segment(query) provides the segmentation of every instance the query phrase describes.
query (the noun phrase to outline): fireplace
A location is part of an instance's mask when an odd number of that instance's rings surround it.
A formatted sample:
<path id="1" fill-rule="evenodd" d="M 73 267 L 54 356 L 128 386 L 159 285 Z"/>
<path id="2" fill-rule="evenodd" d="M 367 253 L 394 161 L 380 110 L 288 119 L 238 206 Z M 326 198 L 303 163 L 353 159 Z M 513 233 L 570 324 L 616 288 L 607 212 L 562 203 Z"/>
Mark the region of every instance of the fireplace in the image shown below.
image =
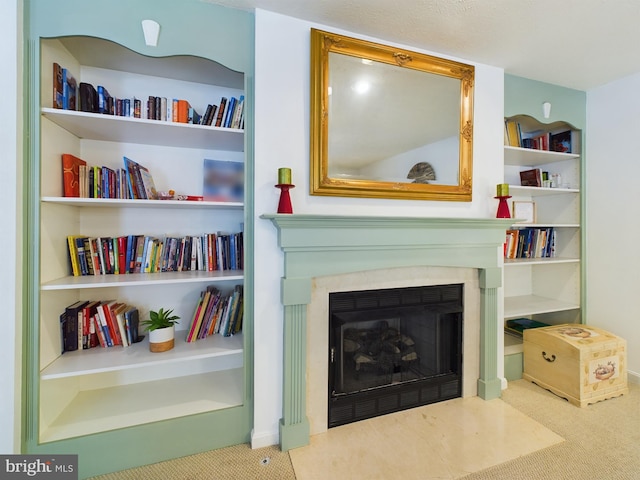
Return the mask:
<path id="1" fill-rule="evenodd" d="M 477 372 L 473 377 L 466 376 L 463 385 L 463 397 L 466 383 L 472 382 L 477 395 L 484 399 L 498 398 L 501 391 L 501 381 L 498 377 L 498 359 L 502 350 L 498 316 L 499 294 L 502 278 L 501 260 L 505 232 L 512 219 L 480 218 L 377 217 L 300 214 L 286 215 L 264 214 L 261 218 L 271 221 L 278 230 L 278 246 L 283 250 L 283 276 L 281 282 L 281 300 L 283 307 L 283 322 L 282 417 L 280 421 L 280 448 L 285 451 L 308 444 L 312 430 L 309 412 L 317 409 L 313 402 L 317 396 L 307 399 L 307 388 L 317 388 L 318 382 L 307 382 L 313 370 L 307 370 L 307 354 L 314 344 L 307 344 L 307 328 L 315 328 L 324 320 L 307 322 L 307 316 L 314 317 L 316 310 L 326 308 L 327 303 L 311 301 L 318 293 L 317 285 L 327 279 L 353 275 L 370 277 L 378 271 L 380 283 L 385 283 L 389 272 L 412 268 L 421 269 L 444 268 L 472 272 L 479 300 L 477 304 L 477 336 L 474 346 L 463 340 L 464 359 L 469 348 L 475 348 Z M 401 286 L 419 277 L 404 275 L 395 285 Z M 468 335 L 468 305 L 465 301 L 465 323 L 464 336 Z M 327 380 L 325 376 L 321 398 L 326 399 Z M 329 291 L 344 291 L 340 285 L 331 285 Z M 327 407 L 322 409 L 326 430 Z M 326 342 L 322 362 L 326 366 Z M 327 326 L 319 333 L 326 336 L 328 331 Z"/>
<path id="2" fill-rule="evenodd" d="M 333 427 L 397 411 L 459 397 L 462 393 L 462 357 L 463 293 L 461 284 L 413 287 L 329 293 L 329 353 L 328 426 Z"/>

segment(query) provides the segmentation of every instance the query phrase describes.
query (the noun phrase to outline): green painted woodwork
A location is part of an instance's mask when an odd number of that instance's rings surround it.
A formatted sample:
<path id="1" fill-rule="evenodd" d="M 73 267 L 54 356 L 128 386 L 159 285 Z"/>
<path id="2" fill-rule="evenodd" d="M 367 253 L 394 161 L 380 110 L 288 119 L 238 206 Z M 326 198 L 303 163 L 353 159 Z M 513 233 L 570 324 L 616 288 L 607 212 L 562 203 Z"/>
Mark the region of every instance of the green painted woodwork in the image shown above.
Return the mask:
<path id="1" fill-rule="evenodd" d="M 126 0 L 92 1 L 84 0 L 24 0 L 24 192 L 24 263 L 23 308 L 22 449 L 23 453 L 66 453 L 79 454 L 80 478 L 150 463 L 249 441 L 253 420 L 253 272 L 247 267 L 244 273 L 244 320 L 243 324 L 245 379 L 245 393 L 243 406 L 42 444 L 38 441 L 39 407 L 39 366 L 40 254 L 37 239 L 40 235 L 40 39 L 83 35 L 107 39 L 147 56 L 191 55 L 209 59 L 245 74 L 245 162 L 247 199 L 244 214 L 245 236 L 245 264 L 253 265 L 254 176 L 253 171 L 254 16 L 250 13 L 195 0 L 140 0 L 133 2 Z M 140 21 L 149 18 L 161 24 L 158 47 L 146 47 Z"/>
<path id="2" fill-rule="evenodd" d="M 504 241 L 505 230 L 510 226 L 511 219 L 475 219 L 400 217 L 366 217 L 297 214 L 293 215 L 261 215 L 263 219 L 270 220 L 278 230 L 278 243 L 284 254 L 284 277 L 282 281 L 282 298 L 284 306 L 283 401 L 283 414 L 280 424 L 280 444 L 283 451 L 306 445 L 309 441 L 309 425 L 306 415 L 306 309 L 311 300 L 312 277 L 400 267 L 427 266 L 465 267 L 478 269 L 481 301 L 480 316 L 481 328 L 479 396 L 486 399 L 500 397 L 501 382 L 497 375 L 498 345 L 498 289 L 501 285 L 502 272 L 499 263 L 499 249 Z"/>
<path id="3" fill-rule="evenodd" d="M 523 353 L 514 353 L 516 354 L 505 355 L 504 360 L 504 374 L 507 381 L 517 380 L 522 378 L 523 370 Z"/>
<path id="4" fill-rule="evenodd" d="M 504 101 L 505 117 L 521 114 L 529 115 L 544 123 L 551 123 L 557 121 L 563 121 L 572 124 L 576 129 L 585 130 L 586 126 L 586 92 L 510 75 L 505 75 L 504 86 Z M 542 104 L 547 101 L 551 103 L 551 112 L 549 120 L 543 118 Z"/>

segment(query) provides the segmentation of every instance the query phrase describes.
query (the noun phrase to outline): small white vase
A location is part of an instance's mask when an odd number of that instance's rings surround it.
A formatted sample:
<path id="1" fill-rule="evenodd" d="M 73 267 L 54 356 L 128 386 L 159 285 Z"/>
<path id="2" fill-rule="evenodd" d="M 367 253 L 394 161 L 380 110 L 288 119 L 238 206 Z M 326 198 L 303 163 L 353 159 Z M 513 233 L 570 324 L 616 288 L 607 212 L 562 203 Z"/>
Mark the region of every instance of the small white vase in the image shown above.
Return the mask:
<path id="1" fill-rule="evenodd" d="M 149 331 L 149 348 L 151 352 L 157 353 L 167 351 L 173 349 L 174 347 L 175 329 L 173 325 L 169 327 Z"/>

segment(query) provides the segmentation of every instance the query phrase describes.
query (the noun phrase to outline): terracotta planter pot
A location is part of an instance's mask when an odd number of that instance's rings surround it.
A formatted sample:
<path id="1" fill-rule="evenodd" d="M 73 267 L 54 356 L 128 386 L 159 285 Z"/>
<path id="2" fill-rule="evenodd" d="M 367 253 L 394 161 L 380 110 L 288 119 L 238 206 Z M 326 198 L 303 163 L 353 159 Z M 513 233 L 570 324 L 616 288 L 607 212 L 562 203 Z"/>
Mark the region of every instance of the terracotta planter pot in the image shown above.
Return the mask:
<path id="1" fill-rule="evenodd" d="M 174 347 L 175 328 L 172 326 L 168 327 L 149 331 L 149 348 L 151 352 L 157 353 L 167 351 L 173 349 Z"/>

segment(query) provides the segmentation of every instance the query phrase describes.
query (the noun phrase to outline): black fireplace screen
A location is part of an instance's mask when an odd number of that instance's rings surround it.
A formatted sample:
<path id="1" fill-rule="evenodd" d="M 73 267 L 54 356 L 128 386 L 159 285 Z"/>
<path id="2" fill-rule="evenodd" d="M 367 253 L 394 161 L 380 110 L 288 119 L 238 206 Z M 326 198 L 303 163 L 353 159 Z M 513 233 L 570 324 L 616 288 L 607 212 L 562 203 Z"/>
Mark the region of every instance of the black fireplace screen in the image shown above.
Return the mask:
<path id="1" fill-rule="evenodd" d="M 462 369 L 462 284 L 421 287 L 330 293 L 329 398 L 329 427 L 335 426 L 391 412 L 461 396 Z"/>

